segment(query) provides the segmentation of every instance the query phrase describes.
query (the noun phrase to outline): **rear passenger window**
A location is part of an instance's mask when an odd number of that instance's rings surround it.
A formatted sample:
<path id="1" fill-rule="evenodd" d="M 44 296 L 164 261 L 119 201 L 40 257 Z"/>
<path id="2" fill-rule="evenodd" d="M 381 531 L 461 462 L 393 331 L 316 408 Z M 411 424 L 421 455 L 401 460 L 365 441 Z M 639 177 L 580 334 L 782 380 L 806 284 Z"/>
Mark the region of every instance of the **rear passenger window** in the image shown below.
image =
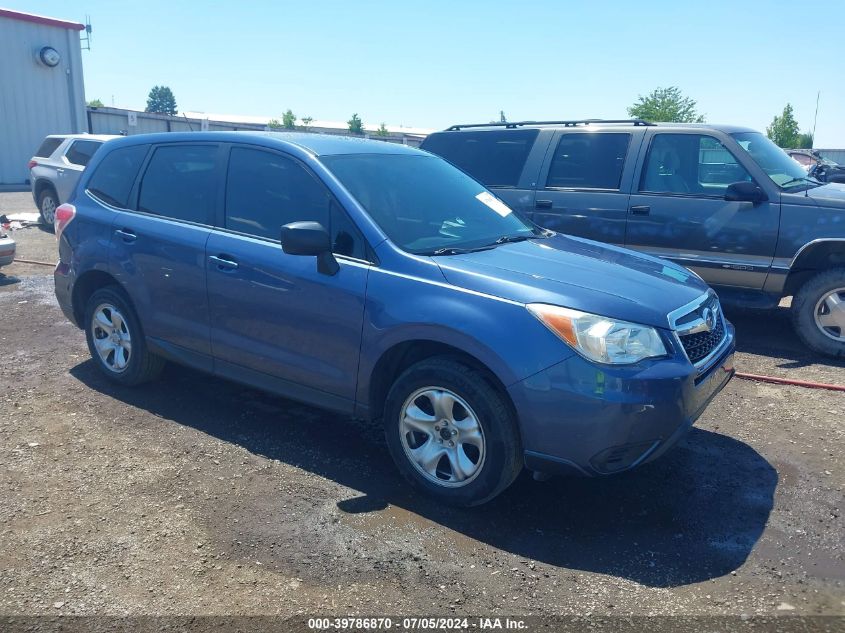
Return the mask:
<path id="1" fill-rule="evenodd" d="M 140 167 L 145 157 L 149 147 L 148 145 L 136 145 L 112 150 L 100 161 L 87 184 L 87 190 L 103 202 L 115 207 L 126 208 L 128 204 L 128 199 Z"/>
<path id="2" fill-rule="evenodd" d="M 65 155 L 69 162 L 77 165 L 86 166 L 95 152 L 100 147 L 101 143 L 93 141 L 86 141 L 74 141 L 68 150 Z"/>
<path id="3" fill-rule="evenodd" d="M 568 133 L 562 135 L 553 156 L 546 184 L 546 188 L 577 188 L 618 190 L 631 135 L 626 133 Z"/>
<path id="4" fill-rule="evenodd" d="M 158 147 L 150 160 L 141 183 L 137 210 L 174 219 L 211 225 L 211 215 L 216 191 L 215 182 L 215 162 L 219 147 L 210 145 L 171 145 Z"/>
<path id="5" fill-rule="evenodd" d="M 325 227 L 329 226 L 329 196 L 323 185 L 294 160 L 271 152 L 247 148 L 236 147 L 231 150 L 226 191 L 226 228 L 256 236 L 279 239 L 282 225 L 297 221 L 318 221 Z"/>
<path id="6" fill-rule="evenodd" d="M 64 140 L 63 138 L 51 138 L 47 137 L 42 143 L 34 155 L 37 157 L 41 157 L 45 158 L 50 157 Z"/>
<path id="7" fill-rule="evenodd" d="M 445 132 L 429 136 L 421 147 L 444 158 L 464 171 L 483 184 L 490 187 L 513 187 L 517 185 L 526 160 L 538 134 L 536 130 L 523 130 L 464 132 Z"/>

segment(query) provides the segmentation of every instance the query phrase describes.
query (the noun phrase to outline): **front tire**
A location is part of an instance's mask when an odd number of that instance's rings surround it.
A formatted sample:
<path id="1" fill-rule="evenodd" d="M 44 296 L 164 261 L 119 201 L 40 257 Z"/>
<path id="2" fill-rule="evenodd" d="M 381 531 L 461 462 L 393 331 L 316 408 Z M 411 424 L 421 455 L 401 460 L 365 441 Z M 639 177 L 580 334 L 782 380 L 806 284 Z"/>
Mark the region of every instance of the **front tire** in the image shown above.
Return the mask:
<path id="1" fill-rule="evenodd" d="M 56 194 L 51 188 L 47 187 L 40 193 L 38 197 L 39 213 L 43 224 L 49 231 L 55 231 L 55 213 L 58 206 L 58 198 Z"/>
<path id="2" fill-rule="evenodd" d="M 100 371 L 112 381 L 126 385 L 136 385 L 155 379 L 160 373 L 164 365 L 164 360 L 148 351 L 137 316 L 124 294 L 118 287 L 110 286 L 98 290 L 93 293 L 86 304 L 84 321 L 87 342 L 91 356 Z"/>
<path id="3" fill-rule="evenodd" d="M 836 358 L 845 357 L 845 268 L 840 267 L 826 270 L 818 273 L 807 281 L 794 296 L 791 309 L 794 328 L 799 337 L 808 347 L 821 354 Z"/>
<path id="4" fill-rule="evenodd" d="M 522 469 L 522 448 L 514 415 L 504 395 L 490 383 L 481 371 L 449 358 L 435 358 L 419 362 L 407 369 L 394 383 L 386 399 L 384 420 L 386 440 L 392 457 L 398 468 L 414 488 L 447 504 L 457 506 L 479 505 L 493 498 L 510 485 Z"/>

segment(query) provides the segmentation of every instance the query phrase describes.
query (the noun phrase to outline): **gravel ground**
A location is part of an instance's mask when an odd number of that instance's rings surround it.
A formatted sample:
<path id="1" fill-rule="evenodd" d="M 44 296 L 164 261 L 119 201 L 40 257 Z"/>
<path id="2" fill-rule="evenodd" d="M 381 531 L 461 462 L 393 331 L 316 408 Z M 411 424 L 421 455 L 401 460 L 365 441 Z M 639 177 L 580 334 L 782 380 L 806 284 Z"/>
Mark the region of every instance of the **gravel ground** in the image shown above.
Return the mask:
<path id="1" fill-rule="evenodd" d="M 734 380 L 706 412 L 684 442 L 660 460 L 629 474 L 596 480 L 557 479 L 538 484 L 525 475 L 493 503 L 468 511 L 445 509 L 409 492 L 392 466 L 379 429 L 171 365 L 157 383 L 134 389 L 116 387 L 99 376 L 89 358 L 83 334 L 64 320 L 53 298 L 50 267 L 15 263 L 0 276 L 0 614 L 277 614 L 281 615 L 620 614 L 845 614 L 845 578 L 843 509 L 845 396 L 839 393 Z M 738 370 L 845 384 L 843 366 L 806 353 L 791 332 L 785 314 L 731 314 L 739 332 Z M 32 227 L 14 233 L 20 258 L 54 262 L 56 244 L 51 234 Z M 0 214 L 33 209 L 30 194 L 0 194 Z"/>

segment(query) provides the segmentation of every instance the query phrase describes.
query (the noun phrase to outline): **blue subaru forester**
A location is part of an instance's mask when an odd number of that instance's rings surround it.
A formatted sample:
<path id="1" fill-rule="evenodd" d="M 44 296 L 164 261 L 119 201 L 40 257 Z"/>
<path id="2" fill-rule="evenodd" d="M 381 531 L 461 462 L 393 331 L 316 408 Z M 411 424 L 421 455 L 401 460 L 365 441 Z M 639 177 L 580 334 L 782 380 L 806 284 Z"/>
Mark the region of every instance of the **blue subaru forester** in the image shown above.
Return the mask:
<path id="1" fill-rule="evenodd" d="M 733 375 L 734 330 L 722 314 L 716 295 L 695 275 L 678 265 L 634 252 L 541 229 L 519 215 L 462 171 L 426 152 L 390 143 L 309 134 L 190 133 L 133 136 L 108 142 L 94 155 L 70 201 L 55 212 L 60 259 L 55 272 L 56 295 L 66 316 L 85 331 L 93 361 L 107 377 L 126 385 L 152 380 L 168 360 L 350 416 L 383 420 L 388 448 L 400 471 L 419 489 L 453 505 L 473 505 L 489 500 L 508 486 L 524 466 L 541 473 L 560 471 L 591 475 L 620 472 L 656 458 L 676 443 Z"/>

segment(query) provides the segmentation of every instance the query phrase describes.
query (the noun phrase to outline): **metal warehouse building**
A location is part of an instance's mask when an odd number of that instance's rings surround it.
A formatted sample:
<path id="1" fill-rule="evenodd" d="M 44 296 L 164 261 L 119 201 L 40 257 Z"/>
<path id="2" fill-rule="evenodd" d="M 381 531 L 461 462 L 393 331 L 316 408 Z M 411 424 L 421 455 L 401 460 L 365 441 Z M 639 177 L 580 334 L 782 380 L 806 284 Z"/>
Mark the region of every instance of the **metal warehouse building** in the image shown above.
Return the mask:
<path id="1" fill-rule="evenodd" d="M 0 8 L 0 185 L 25 185 L 29 177 L 27 162 L 47 134 L 87 132 L 81 52 L 80 31 L 85 30 L 83 24 L 8 10 Z"/>

